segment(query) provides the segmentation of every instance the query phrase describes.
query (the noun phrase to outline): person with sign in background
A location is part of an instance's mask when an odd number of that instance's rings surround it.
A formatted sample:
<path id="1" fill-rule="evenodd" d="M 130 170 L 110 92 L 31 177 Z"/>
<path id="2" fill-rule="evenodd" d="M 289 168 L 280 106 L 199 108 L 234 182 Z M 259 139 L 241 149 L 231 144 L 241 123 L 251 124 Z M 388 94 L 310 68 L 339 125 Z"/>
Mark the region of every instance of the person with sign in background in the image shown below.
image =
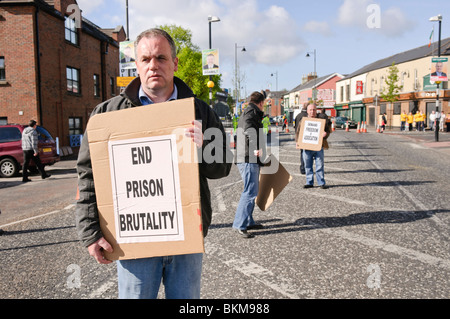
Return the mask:
<path id="1" fill-rule="evenodd" d="M 174 100 L 195 97 L 191 89 L 180 79 L 173 75 L 178 68 L 175 43 L 168 33 L 159 29 L 150 29 L 140 34 L 135 41 L 136 55 L 136 64 L 139 76 L 130 83 L 122 94 L 102 103 L 95 108 L 91 115 L 135 107 L 149 107 L 153 104 Z M 169 299 L 200 299 L 200 284 L 203 254 L 190 254 L 186 255 L 169 256 L 117 261 L 119 299 L 156 299 L 162 281 L 165 286 L 165 296 Z M 192 122 L 192 127 L 186 130 L 186 136 L 192 139 L 202 151 L 209 146 L 220 147 L 224 158 L 210 163 L 203 161 L 199 164 L 200 194 L 203 236 L 207 235 L 212 216 L 211 200 L 207 179 L 218 179 L 228 176 L 231 168 L 232 154 L 226 142 L 227 138 L 220 120 L 215 112 L 202 100 L 195 98 L 195 107 L 196 121 Z M 101 264 L 112 263 L 104 257 L 104 250 L 112 252 L 112 246 L 106 241 L 101 232 L 94 185 L 91 159 L 87 134 L 85 134 L 80 149 L 77 164 L 79 196 L 76 207 L 76 224 L 80 239 L 91 255 Z M 204 138 L 204 134 L 207 129 L 219 130 L 223 138 L 217 138 L 212 141 Z"/>
<path id="2" fill-rule="evenodd" d="M 303 158 L 305 167 L 306 179 L 306 183 L 303 188 L 312 188 L 314 184 L 314 176 L 313 165 L 315 160 L 316 171 L 315 172 L 318 186 L 323 189 L 327 189 L 328 187 L 326 184 L 324 174 L 324 149 L 328 149 L 328 144 L 327 140 L 331 132 L 328 116 L 324 113 L 317 114 L 317 107 L 315 103 L 311 102 L 307 108 L 307 113 L 309 118 L 320 118 L 326 120 L 325 130 L 323 134 L 323 140 L 322 147 L 320 151 L 303 150 Z"/>

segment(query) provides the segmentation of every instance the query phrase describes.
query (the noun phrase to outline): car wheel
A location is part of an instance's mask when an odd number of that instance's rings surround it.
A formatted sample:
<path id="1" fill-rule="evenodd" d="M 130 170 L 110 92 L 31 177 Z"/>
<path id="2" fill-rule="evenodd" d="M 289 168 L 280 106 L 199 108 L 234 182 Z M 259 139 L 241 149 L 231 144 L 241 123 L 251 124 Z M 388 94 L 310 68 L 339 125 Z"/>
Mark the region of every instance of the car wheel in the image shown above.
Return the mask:
<path id="1" fill-rule="evenodd" d="M 15 176 L 18 172 L 18 165 L 15 161 L 15 160 L 8 158 L 7 158 L 0 161 L 0 175 L 1 177 L 5 177 L 7 178 Z"/>

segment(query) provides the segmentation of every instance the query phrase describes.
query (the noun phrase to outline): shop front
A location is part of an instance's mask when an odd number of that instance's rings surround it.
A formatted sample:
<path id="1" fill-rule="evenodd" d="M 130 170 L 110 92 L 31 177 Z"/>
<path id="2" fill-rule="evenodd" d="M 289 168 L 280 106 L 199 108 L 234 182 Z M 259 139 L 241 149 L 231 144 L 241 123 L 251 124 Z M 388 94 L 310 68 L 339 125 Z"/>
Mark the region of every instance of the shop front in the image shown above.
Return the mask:
<path id="1" fill-rule="evenodd" d="M 356 123 L 366 121 L 366 107 L 363 101 L 356 101 L 352 102 L 343 104 L 338 104 L 334 107 L 336 114 L 337 117 L 346 117 L 356 122 Z"/>

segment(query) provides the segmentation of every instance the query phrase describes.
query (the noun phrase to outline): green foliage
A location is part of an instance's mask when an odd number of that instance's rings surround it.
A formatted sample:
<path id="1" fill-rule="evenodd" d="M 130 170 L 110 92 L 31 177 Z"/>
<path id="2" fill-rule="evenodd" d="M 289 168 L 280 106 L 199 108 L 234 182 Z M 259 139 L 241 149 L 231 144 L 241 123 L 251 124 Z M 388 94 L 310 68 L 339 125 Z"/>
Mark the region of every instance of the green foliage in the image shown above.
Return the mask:
<path id="1" fill-rule="evenodd" d="M 202 53 L 199 48 L 199 47 L 192 43 L 192 34 L 190 30 L 174 25 L 165 25 L 158 27 L 169 33 L 177 46 L 177 55 L 179 59 L 178 70 L 175 75 L 185 82 L 193 91 L 196 96 L 209 104 L 209 88 L 206 86 L 209 80 L 209 76 L 203 76 L 202 63 Z M 212 76 L 212 80 L 216 86 L 212 89 L 214 98 L 216 92 L 220 91 L 221 75 Z"/>
<path id="2" fill-rule="evenodd" d="M 388 76 L 385 81 L 387 87 L 382 90 L 380 94 L 381 98 L 388 102 L 394 102 L 398 100 L 398 97 L 399 93 L 403 87 L 403 86 L 396 85 L 399 80 L 398 72 L 399 72 L 398 68 L 395 66 L 395 62 L 393 62 L 388 71 Z"/>

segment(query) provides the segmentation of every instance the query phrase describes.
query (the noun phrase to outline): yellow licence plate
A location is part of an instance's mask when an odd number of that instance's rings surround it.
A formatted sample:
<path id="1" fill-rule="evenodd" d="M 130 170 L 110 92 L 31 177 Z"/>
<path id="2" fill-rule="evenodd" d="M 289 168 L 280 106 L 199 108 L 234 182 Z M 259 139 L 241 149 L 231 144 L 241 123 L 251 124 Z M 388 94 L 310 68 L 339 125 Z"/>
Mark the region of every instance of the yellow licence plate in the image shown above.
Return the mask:
<path id="1" fill-rule="evenodd" d="M 43 151 L 45 153 L 51 153 L 52 151 L 52 149 L 50 148 L 44 148 Z"/>

